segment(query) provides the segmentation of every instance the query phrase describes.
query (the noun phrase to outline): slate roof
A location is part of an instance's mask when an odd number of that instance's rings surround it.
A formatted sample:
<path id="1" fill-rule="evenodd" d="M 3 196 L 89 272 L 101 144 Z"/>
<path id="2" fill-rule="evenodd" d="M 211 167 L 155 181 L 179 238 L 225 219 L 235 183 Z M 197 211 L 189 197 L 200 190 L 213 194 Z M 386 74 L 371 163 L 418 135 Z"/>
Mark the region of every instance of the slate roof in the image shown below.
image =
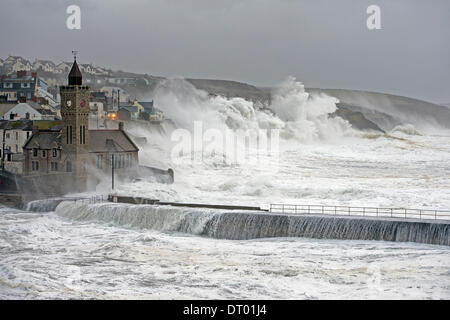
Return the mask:
<path id="1" fill-rule="evenodd" d="M 141 102 L 139 101 L 137 102 L 145 108 L 153 108 L 154 104 L 153 100 L 150 102 Z"/>
<path id="2" fill-rule="evenodd" d="M 110 152 L 138 152 L 139 149 L 129 136 L 124 131 L 118 130 L 89 130 L 89 153 Z M 37 146 L 41 149 L 51 149 L 55 147 L 54 141 L 59 148 L 61 145 L 61 134 L 60 127 L 58 131 L 50 130 L 39 131 L 31 136 L 24 146 L 25 149 L 31 149 Z"/>
<path id="3" fill-rule="evenodd" d="M 120 152 L 137 152 L 139 149 L 125 132 L 120 130 L 89 130 L 89 152 L 109 152 L 113 151 Z"/>
<path id="4" fill-rule="evenodd" d="M 12 121 L 4 120 L 0 120 L 0 129 L 13 130 L 26 130 L 31 131 L 33 126 L 33 122 L 30 120 L 20 120 Z"/>
<path id="5" fill-rule="evenodd" d="M 2 117 L 9 111 L 14 107 L 17 105 L 14 103 L 1 103 L 0 106 L 0 117 Z"/>
<path id="6" fill-rule="evenodd" d="M 26 149 L 31 149 L 37 147 L 40 149 L 44 149 L 48 150 L 54 148 L 55 148 L 55 141 L 57 147 L 61 146 L 61 135 L 60 131 L 40 131 L 34 134 L 28 139 L 23 148 Z"/>
<path id="7" fill-rule="evenodd" d="M 127 105 L 129 106 L 121 106 L 119 110 L 124 109 L 132 113 L 137 113 L 138 111 L 137 107 L 132 105 Z"/>

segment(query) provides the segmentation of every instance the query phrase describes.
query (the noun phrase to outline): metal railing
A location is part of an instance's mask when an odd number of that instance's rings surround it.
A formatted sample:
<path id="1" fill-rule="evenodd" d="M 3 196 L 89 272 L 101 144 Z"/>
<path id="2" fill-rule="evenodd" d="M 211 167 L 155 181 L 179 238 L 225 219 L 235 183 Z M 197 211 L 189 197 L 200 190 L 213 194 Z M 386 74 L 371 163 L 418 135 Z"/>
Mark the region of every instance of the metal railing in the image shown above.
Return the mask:
<path id="1" fill-rule="evenodd" d="M 321 205 L 301 205 L 279 204 L 270 204 L 270 213 L 277 213 L 293 214 L 306 215 L 324 215 L 347 216 L 374 217 L 394 218 L 415 219 L 419 219 L 450 220 L 450 210 L 417 209 L 397 208 L 358 207 Z"/>

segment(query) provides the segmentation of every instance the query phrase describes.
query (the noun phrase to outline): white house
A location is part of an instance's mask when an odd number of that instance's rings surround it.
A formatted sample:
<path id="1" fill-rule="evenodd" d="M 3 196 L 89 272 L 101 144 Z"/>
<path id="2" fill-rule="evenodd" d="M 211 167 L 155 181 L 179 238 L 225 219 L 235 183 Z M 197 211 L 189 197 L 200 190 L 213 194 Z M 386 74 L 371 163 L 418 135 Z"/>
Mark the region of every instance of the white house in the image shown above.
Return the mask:
<path id="1" fill-rule="evenodd" d="M 4 65 L 9 65 L 12 72 L 20 71 L 24 70 L 29 72 L 32 68 L 32 64 L 27 60 L 21 57 L 17 56 L 8 56 L 8 58 L 4 61 Z"/>
<path id="2" fill-rule="evenodd" d="M 33 69 L 36 70 L 41 70 L 46 72 L 50 72 L 54 73 L 56 69 L 56 65 L 51 61 L 47 60 L 41 60 L 35 59 L 34 63 L 33 64 Z"/>
<path id="3" fill-rule="evenodd" d="M 41 106 L 36 103 L 31 101 L 24 103 L 20 103 L 15 106 L 3 115 L 3 120 L 18 120 L 22 119 L 37 120 L 54 120 L 55 116 L 51 110 L 41 108 Z"/>
<path id="4" fill-rule="evenodd" d="M 59 73 L 67 73 L 71 70 L 72 64 L 73 63 L 67 62 L 60 62 L 56 67 L 56 72 Z"/>
<path id="5" fill-rule="evenodd" d="M 5 170 L 18 174 L 22 174 L 23 165 L 22 161 L 23 157 L 23 151 L 22 147 L 32 134 L 32 126 L 33 122 L 29 121 L 0 121 L 0 136 L 4 138 L 0 142 L 0 165 L 3 160 Z"/>

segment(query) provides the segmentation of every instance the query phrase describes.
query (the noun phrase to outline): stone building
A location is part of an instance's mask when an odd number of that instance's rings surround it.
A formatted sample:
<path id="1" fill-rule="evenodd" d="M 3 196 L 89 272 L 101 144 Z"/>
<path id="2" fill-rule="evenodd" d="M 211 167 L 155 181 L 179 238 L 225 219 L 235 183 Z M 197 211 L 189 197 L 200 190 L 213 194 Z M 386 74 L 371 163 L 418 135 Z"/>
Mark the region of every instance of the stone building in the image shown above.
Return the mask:
<path id="1" fill-rule="evenodd" d="M 117 130 L 89 130 L 90 96 L 90 87 L 82 85 L 82 75 L 75 59 L 68 77 L 68 86 L 60 86 L 62 126 L 58 129 L 35 130 L 23 147 L 24 152 L 23 173 L 34 185 L 38 184 L 43 188 L 53 189 L 58 188 L 64 188 L 63 192 L 76 191 L 83 191 L 91 185 L 95 185 L 106 172 L 110 172 L 113 165 L 118 176 L 131 176 L 138 171 L 138 148 L 124 130 L 122 122 Z"/>

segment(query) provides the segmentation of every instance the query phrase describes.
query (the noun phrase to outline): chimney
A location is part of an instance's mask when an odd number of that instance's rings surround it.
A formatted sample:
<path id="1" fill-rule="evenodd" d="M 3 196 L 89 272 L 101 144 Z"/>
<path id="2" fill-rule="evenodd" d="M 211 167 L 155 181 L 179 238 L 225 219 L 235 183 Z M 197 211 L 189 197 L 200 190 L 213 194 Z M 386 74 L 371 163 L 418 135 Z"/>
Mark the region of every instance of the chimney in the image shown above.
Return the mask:
<path id="1" fill-rule="evenodd" d="M 37 78 L 37 72 L 32 72 L 31 74 L 33 78 Z"/>
<path id="2" fill-rule="evenodd" d="M 124 131 L 124 123 L 123 122 L 119 122 L 119 129 L 120 131 Z"/>

